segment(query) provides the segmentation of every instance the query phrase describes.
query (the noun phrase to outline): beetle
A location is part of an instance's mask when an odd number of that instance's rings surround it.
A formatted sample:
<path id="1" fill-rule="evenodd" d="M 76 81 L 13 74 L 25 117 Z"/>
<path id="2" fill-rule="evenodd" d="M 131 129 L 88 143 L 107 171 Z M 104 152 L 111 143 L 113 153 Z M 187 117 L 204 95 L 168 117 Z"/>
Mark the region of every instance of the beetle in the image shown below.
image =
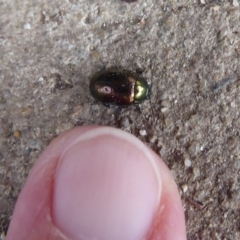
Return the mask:
<path id="1" fill-rule="evenodd" d="M 106 106 L 112 106 L 112 105 L 124 107 L 133 104 L 137 104 L 142 102 L 147 99 L 150 95 L 150 86 L 145 79 L 138 74 L 128 70 L 123 69 L 119 67 L 112 67 L 110 68 L 101 70 L 94 75 L 92 77 L 90 81 L 90 92 L 95 99 L 101 102 Z"/>

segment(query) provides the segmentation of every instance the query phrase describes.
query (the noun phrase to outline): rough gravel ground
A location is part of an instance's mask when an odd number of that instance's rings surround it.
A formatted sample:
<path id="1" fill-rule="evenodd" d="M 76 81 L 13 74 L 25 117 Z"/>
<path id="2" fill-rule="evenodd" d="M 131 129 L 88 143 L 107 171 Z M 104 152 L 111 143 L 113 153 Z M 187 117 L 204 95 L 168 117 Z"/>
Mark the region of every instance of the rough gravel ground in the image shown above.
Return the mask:
<path id="1" fill-rule="evenodd" d="M 188 235 L 189 240 L 215 239 L 240 240 L 240 89 L 239 68 L 240 46 L 240 7 L 238 1 L 188 0 L 140 0 L 131 4 L 117 0 L 62 0 L 56 1 L 18 0 L 0 0 L 0 232 L 3 239 L 6 232 L 17 197 L 31 167 L 40 153 L 55 136 L 75 126 L 90 124 L 102 124 L 117 127 L 132 133 L 146 143 L 161 156 L 172 171 L 180 190 L 185 209 Z M 122 109 L 120 113 L 114 109 L 108 109 L 93 100 L 88 89 L 90 77 L 102 67 L 119 66 L 132 70 L 141 69 L 152 86 L 151 105 L 149 99 L 140 105 Z"/>

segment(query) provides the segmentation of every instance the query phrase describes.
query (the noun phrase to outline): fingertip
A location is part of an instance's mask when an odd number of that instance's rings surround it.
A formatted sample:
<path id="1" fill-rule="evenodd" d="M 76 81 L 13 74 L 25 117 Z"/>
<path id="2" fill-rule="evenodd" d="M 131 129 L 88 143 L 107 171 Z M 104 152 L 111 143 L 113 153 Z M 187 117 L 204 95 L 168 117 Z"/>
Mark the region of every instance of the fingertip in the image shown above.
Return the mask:
<path id="1" fill-rule="evenodd" d="M 15 239 L 17 235 L 19 240 L 24 239 L 79 239 L 79 236 L 90 236 L 98 234 L 104 240 L 133 239 L 140 239 L 147 235 L 149 240 L 162 239 L 186 239 L 185 221 L 181 201 L 176 184 L 169 170 L 164 163 L 158 156 L 135 137 L 120 130 L 107 127 L 88 127 L 76 128 L 65 133 L 54 140 L 41 155 L 31 171 L 17 202 L 6 240 Z"/>
<path id="2" fill-rule="evenodd" d="M 119 130 L 106 127 L 92 130 L 91 130 L 80 136 L 65 149 L 59 161 L 55 179 L 55 192 L 53 198 L 53 213 L 55 224 L 68 236 L 73 239 L 77 239 L 77 236 L 83 236 L 89 239 L 94 236 L 99 239 L 111 240 L 130 239 L 141 239 L 145 237 L 153 221 L 154 216 L 158 207 L 161 193 L 161 180 L 156 169 L 155 161 L 149 149 L 141 142 L 131 135 Z M 70 224 L 69 219 L 74 219 L 74 224 Z"/>

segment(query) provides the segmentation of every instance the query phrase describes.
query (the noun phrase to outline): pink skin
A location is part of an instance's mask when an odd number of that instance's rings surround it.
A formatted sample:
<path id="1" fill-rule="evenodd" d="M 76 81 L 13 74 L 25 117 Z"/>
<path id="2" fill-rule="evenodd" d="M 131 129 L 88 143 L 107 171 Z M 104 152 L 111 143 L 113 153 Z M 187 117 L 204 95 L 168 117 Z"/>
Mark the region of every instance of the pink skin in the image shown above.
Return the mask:
<path id="1" fill-rule="evenodd" d="M 125 239 L 138 240 L 163 240 L 186 240 L 186 234 L 184 214 L 182 205 L 178 190 L 171 173 L 162 160 L 151 150 L 131 135 L 120 130 L 107 127 L 90 127 L 75 128 L 61 135 L 54 140 L 41 155 L 32 169 L 16 204 L 6 240 L 56 240 L 94 239 L 105 240 Z"/>

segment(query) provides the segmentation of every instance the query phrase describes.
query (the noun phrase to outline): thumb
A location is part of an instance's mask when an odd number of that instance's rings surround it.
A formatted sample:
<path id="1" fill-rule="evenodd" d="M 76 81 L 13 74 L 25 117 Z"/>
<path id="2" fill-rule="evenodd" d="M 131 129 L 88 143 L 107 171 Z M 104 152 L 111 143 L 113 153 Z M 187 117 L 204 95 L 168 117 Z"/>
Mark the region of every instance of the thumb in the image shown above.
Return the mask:
<path id="1" fill-rule="evenodd" d="M 47 239 L 51 240 L 58 239 L 78 239 L 123 240 L 162 239 L 166 240 L 179 239 L 186 239 L 185 223 L 182 205 L 176 185 L 169 170 L 160 158 L 135 137 L 120 130 L 107 127 L 80 127 L 63 134 L 54 140 L 43 153 L 34 166 L 21 193 L 17 202 L 7 236 L 7 240 L 20 239 L 29 239 L 38 240 Z"/>

